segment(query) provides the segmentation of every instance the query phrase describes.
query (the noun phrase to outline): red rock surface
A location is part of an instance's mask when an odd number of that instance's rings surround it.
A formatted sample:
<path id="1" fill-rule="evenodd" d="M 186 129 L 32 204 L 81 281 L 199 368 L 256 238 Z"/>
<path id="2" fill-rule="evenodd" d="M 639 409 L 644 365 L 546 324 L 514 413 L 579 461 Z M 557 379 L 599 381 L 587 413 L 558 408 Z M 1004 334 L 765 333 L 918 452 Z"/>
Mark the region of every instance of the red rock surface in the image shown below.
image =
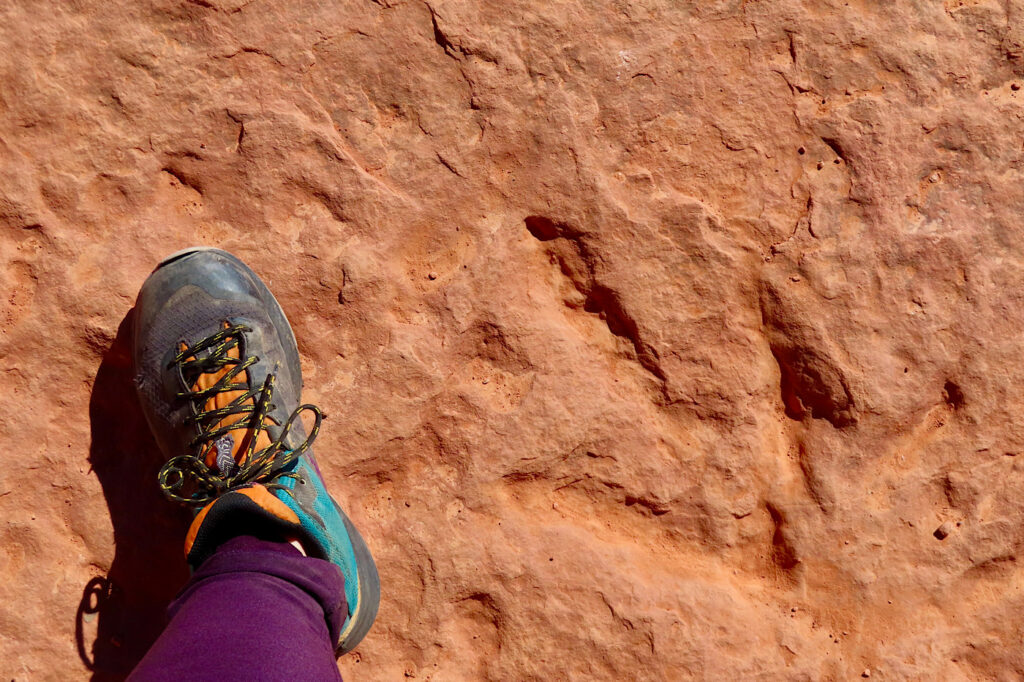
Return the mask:
<path id="1" fill-rule="evenodd" d="M 295 325 L 310 399 L 329 414 L 317 448 L 327 478 L 377 553 L 385 593 L 375 630 L 340 666 L 349 680 L 760 679 L 1012 679 L 1023 675 L 1024 372 L 1022 368 L 1024 8 L 1018 1 L 849 2 L 563 2 L 190 0 L 53 2 L 0 5 L 0 389 L 6 400 L 0 423 L 0 678 L 24 680 L 119 679 L 159 630 L 160 609 L 185 577 L 180 555 L 182 517 L 156 493 L 154 451 L 132 396 L 124 344 L 137 288 L 160 257 L 189 244 L 219 245 L 242 256 L 270 283 Z"/>

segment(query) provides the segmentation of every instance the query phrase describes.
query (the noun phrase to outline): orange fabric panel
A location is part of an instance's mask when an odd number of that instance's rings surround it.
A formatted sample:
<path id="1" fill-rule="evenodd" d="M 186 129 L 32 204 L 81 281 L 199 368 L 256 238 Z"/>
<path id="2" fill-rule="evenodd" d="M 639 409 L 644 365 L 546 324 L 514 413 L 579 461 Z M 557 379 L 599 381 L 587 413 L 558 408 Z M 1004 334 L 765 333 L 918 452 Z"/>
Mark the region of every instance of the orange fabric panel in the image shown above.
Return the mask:
<path id="1" fill-rule="evenodd" d="M 240 428 L 228 432 L 234 440 L 232 455 L 240 466 L 249 442 L 250 429 Z M 207 400 L 202 409 L 209 411 L 225 407 L 245 393 L 245 390 L 220 392 Z M 224 377 L 233 367 L 227 366 L 212 373 L 201 374 L 191 390 L 205 390 L 211 387 Z M 204 456 L 204 463 L 209 467 L 214 467 L 216 462 L 216 448 L 211 442 Z M 212 426 L 211 431 L 240 421 L 246 415 L 231 415 Z M 270 439 L 265 430 L 261 431 L 257 439 L 255 450 L 257 451 L 270 446 Z M 246 370 L 235 377 L 234 383 L 250 382 L 249 372 Z M 229 358 L 240 359 L 239 347 L 237 345 L 226 352 Z M 250 397 L 244 404 L 251 405 L 256 401 Z M 231 325 L 225 322 L 225 328 Z"/>
<path id="2" fill-rule="evenodd" d="M 215 500 L 206 505 L 197 515 L 190 526 L 185 539 L 185 554 L 187 558 L 191 550 L 200 527 L 209 511 L 217 500 Z"/>
<path id="3" fill-rule="evenodd" d="M 299 525 L 300 521 L 296 513 L 275 496 L 267 488 L 260 484 L 256 484 L 250 487 L 240 488 L 227 494 L 240 494 L 248 497 L 266 512 L 291 524 Z M 199 531 L 208 513 L 217 502 L 225 498 L 221 497 L 207 504 L 195 517 L 186 535 L 185 544 L 185 552 L 186 558 L 191 550 Z"/>

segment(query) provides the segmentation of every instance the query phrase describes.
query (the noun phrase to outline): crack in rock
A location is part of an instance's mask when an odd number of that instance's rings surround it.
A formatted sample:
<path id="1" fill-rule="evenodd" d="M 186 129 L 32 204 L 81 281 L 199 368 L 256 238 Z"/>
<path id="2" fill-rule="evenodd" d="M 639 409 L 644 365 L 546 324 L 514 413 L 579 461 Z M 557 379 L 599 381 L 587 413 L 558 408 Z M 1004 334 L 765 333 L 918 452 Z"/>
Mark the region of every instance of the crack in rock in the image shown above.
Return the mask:
<path id="1" fill-rule="evenodd" d="M 535 215 L 525 218 L 525 224 L 530 233 L 537 239 L 548 244 L 548 250 L 558 261 L 561 271 L 584 297 L 583 309 L 602 318 L 611 333 L 630 342 L 640 365 L 664 384 L 666 377 L 655 349 L 644 341 L 635 318 L 626 310 L 618 292 L 596 280 L 595 273 L 598 257 L 587 245 L 583 233 L 572 226 Z"/>
<path id="2" fill-rule="evenodd" d="M 825 419 L 837 429 L 856 424 L 855 403 L 843 371 L 827 350 L 827 345 L 821 334 L 811 326 L 799 319 L 798 312 L 785 302 L 785 298 L 774 285 L 766 282 L 762 289 L 761 302 L 762 319 L 772 353 L 780 369 L 780 392 L 786 415 L 799 422 L 806 418 Z"/>

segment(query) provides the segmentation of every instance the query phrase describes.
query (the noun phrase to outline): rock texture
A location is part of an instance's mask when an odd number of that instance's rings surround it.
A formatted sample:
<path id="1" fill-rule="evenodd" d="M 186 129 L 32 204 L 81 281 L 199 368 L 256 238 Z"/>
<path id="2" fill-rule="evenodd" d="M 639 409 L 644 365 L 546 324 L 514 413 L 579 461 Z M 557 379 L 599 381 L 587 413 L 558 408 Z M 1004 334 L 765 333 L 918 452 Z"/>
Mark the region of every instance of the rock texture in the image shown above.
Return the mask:
<path id="1" fill-rule="evenodd" d="M 329 415 L 316 447 L 327 477 L 376 552 L 385 589 L 379 620 L 363 646 L 338 662 L 348 680 L 735 679 L 1013 679 L 1024 675 L 1024 414 L 1024 234 L 1024 4 L 1017 0 L 564 2 L 191 0 L 34 2 L 0 4 L 0 392 L 6 399 L 0 423 L 0 677 L 15 680 L 120 679 L 159 631 L 161 609 L 185 577 L 179 551 L 184 518 L 156 493 L 154 452 L 131 392 L 125 346 L 134 296 L 149 270 L 165 254 L 196 242 L 228 248 L 249 262 L 279 296 L 298 334 L 309 398 Z"/>

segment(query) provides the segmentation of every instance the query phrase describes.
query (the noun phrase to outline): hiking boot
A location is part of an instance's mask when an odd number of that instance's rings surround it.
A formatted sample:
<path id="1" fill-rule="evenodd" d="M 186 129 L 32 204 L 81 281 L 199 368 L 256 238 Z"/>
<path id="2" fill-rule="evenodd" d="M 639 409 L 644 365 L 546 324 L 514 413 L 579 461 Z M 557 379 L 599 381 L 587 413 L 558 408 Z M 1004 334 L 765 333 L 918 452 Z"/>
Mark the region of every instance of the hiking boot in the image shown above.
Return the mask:
<path id="1" fill-rule="evenodd" d="M 357 530 L 326 490 L 311 448 L 323 417 L 316 406 L 300 405 L 301 369 L 295 337 L 280 305 L 257 275 L 233 255 L 215 248 L 191 248 L 166 257 L 144 283 L 135 306 L 134 353 L 135 380 L 143 411 L 166 461 L 158 476 L 161 489 L 169 499 L 194 507 L 197 513 L 186 537 L 185 556 L 194 570 L 224 541 L 239 534 L 299 542 L 307 555 L 335 563 L 344 575 L 348 613 L 335 648 L 338 655 L 352 650 L 367 633 L 376 616 L 379 600 L 379 579 L 372 556 Z M 308 435 L 300 417 L 304 411 L 313 414 L 313 425 Z"/>

